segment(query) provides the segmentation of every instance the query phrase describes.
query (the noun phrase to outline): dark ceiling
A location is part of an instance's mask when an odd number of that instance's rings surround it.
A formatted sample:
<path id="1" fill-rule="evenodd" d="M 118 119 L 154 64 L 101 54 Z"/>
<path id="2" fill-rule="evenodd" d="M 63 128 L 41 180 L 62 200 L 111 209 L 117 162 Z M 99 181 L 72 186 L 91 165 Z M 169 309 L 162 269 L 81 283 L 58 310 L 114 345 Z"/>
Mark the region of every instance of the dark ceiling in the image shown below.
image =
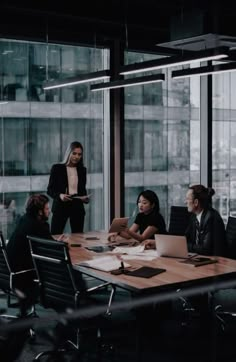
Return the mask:
<path id="1" fill-rule="evenodd" d="M 119 0 L 86 0 L 78 2 L 68 0 L 61 3 L 55 0 L 27 1 L 1 0 L 1 6 L 0 37 L 12 37 L 55 42 L 78 43 L 103 44 L 108 45 L 116 39 L 121 41 L 125 47 L 140 50 L 154 50 L 156 45 L 165 42 L 210 33 L 236 36 L 234 2 L 227 0 L 217 1 L 207 0 L 203 1 L 185 0 Z"/>

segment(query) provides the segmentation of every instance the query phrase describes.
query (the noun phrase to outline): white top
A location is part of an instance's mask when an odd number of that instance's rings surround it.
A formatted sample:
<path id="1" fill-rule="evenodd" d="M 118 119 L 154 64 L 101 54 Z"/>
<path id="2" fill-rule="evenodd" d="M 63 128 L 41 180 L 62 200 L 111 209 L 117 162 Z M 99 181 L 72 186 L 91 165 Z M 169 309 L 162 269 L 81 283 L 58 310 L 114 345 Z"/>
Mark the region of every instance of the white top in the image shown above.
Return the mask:
<path id="1" fill-rule="evenodd" d="M 197 215 L 196 216 L 199 223 L 199 225 L 200 225 L 202 214 L 203 214 L 203 210 Z"/>
<path id="2" fill-rule="evenodd" d="M 68 183 L 68 194 L 70 195 L 77 194 L 78 190 L 77 192 L 78 180 L 78 176 L 76 167 L 71 167 L 67 166 L 66 169 L 67 169 Z"/>

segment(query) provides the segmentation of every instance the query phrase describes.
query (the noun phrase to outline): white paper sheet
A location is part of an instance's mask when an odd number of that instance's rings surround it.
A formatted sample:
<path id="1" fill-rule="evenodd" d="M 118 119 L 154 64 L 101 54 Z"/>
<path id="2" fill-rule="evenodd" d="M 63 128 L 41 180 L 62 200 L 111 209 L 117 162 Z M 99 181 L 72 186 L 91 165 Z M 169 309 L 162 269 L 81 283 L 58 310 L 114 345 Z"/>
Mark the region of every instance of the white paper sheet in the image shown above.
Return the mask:
<path id="1" fill-rule="evenodd" d="M 87 260 L 80 263 L 77 265 L 89 267 L 103 271 L 110 271 L 118 269 L 121 267 L 121 260 L 117 258 L 117 256 L 110 255 L 106 255 L 106 256 L 97 257 L 90 260 Z M 124 263 L 124 267 L 129 267 L 131 266 L 127 263 Z"/>

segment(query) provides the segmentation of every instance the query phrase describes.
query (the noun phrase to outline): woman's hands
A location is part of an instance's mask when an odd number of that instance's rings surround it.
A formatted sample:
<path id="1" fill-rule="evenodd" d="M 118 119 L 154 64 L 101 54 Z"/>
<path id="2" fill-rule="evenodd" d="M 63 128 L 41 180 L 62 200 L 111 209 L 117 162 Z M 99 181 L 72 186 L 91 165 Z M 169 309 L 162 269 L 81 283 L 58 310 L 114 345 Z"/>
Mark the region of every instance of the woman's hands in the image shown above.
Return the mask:
<path id="1" fill-rule="evenodd" d="M 61 201 L 66 202 L 70 201 L 71 203 L 72 199 L 70 196 L 71 195 L 66 194 L 62 194 L 62 192 L 59 196 L 61 200 Z"/>
<path id="2" fill-rule="evenodd" d="M 83 196 L 79 196 L 79 199 L 84 203 L 89 203 L 89 196 L 87 195 Z"/>
<path id="3" fill-rule="evenodd" d="M 90 195 L 78 196 L 72 197 L 72 195 L 66 194 L 62 194 L 62 192 L 59 196 L 61 200 L 61 201 L 66 202 L 72 201 L 74 197 L 75 198 L 79 199 L 84 203 L 89 203 Z"/>

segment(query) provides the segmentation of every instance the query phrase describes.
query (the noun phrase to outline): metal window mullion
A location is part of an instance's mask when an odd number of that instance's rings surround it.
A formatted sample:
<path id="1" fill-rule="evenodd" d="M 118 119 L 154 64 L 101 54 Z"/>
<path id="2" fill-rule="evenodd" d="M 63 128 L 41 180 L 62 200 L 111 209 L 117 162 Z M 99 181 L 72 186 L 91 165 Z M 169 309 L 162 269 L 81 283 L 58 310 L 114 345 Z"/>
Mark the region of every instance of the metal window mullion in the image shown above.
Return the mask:
<path id="1" fill-rule="evenodd" d="M 212 118 L 213 120 L 212 111 L 212 75 L 207 75 L 205 76 L 200 76 L 200 183 L 211 188 L 212 184 Z"/>

